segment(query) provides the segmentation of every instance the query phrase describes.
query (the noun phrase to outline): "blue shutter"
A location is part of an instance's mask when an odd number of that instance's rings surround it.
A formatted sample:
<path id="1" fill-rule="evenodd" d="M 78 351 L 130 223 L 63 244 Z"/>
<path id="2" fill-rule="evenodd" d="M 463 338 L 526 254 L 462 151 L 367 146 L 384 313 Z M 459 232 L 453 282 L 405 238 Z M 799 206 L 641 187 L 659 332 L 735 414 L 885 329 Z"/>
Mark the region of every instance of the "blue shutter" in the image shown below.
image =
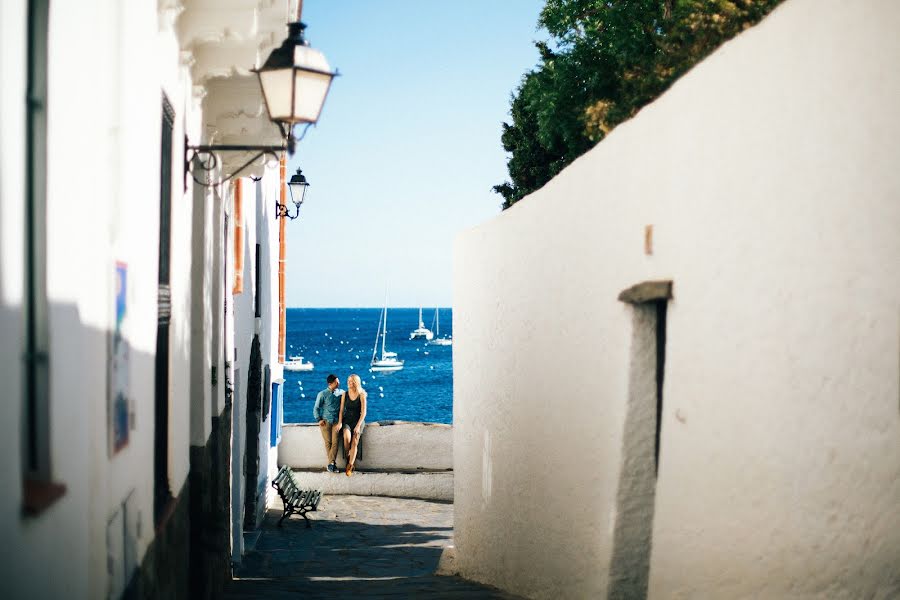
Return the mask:
<path id="1" fill-rule="evenodd" d="M 272 390 L 271 415 L 271 428 L 270 443 L 271 447 L 275 447 L 280 443 L 281 439 L 283 420 L 283 385 L 280 383 L 272 383 Z"/>

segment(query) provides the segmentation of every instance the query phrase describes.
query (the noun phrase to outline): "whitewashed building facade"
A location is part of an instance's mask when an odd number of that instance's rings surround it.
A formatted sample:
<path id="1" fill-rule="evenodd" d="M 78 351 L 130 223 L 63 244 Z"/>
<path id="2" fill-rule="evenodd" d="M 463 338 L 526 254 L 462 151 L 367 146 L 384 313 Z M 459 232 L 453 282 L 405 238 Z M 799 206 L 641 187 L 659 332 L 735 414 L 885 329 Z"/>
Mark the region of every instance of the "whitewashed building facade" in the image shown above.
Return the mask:
<path id="1" fill-rule="evenodd" d="M 760 24 L 730 41 L 677 82 L 670 90 L 535 193 L 456 241 L 454 285 L 454 384 L 455 568 L 460 574 L 531 598 L 900 598 L 900 204 L 900 36 L 900 4 L 892 1 L 788 0 Z"/>
<path id="2" fill-rule="evenodd" d="M 259 163 L 220 185 L 199 185 L 185 168 L 186 145 L 218 143 L 276 145 L 281 134 L 269 120 L 252 69 L 283 39 L 297 9 L 296 1 L 254 0 L 4 0 L 0 5 L 0 283 L 0 486 L 0 521 L 6 534 L 0 572 L 6 598 L 214 597 L 221 592 L 231 562 L 241 561 L 243 531 L 259 524 L 277 451 L 271 438 L 273 417 L 277 421 L 280 380 L 278 277 L 279 227 L 274 208 L 284 192 L 278 162 Z M 193 169 L 199 181 L 221 181 L 247 156 L 225 156 L 211 172 Z"/>

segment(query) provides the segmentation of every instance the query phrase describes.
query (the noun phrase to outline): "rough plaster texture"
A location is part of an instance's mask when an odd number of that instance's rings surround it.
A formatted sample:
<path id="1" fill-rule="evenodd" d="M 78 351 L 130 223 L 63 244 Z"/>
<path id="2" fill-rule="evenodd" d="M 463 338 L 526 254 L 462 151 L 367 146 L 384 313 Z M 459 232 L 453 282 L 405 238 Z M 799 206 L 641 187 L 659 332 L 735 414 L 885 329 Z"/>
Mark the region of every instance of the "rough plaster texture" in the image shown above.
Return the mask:
<path id="1" fill-rule="evenodd" d="M 202 121 L 213 125 L 199 110 L 203 89 L 190 77 L 191 47 L 183 42 L 186 27 L 175 28 L 174 18 L 197 11 L 196 3 L 188 3 L 187 13 L 149 0 L 125 3 L 96 0 L 73 3 L 50 2 L 47 205 L 47 276 L 50 307 L 50 452 L 53 479 L 67 486 L 65 495 L 37 518 L 22 518 L 21 509 L 22 386 L 24 246 L 26 46 L 27 1 L 5 0 L 0 4 L 0 251 L 0 377 L 3 383 L 0 406 L 0 482 L 8 492 L 0 497 L 0 523 L 7 534 L 0 564 L 5 597 L 117 598 L 153 543 L 154 377 L 157 308 L 161 89 L 175 107 L 172 189 L 172 311 L 170 361 L 169 484 L 174 495 L 186 487 L 192 447 L 205 447 L 211 431 L 211 420 L 224 409 L 223 330 L 232 326 L 222 322 L 222 208 L 228 200 L 183 189 L 181 150 L 186 131 L 197 144 Z M 127 446 L 112 456 L 108 448 L 107 378 L 109 333 L 114 320 L 115 262 L 128 264 L 126 332 L 130 348 L 129 379 L 134 421 Z M 249 37 L 245 64 L 251 64 L 263 47 L 277 42 L 269 32 L 283 30 L 283 6 L 270 30 L 261 31 L 260 12 L 237 1 L 234 11 L 214 7 L 209 14 L 249 24 L 260 37 Z M 157 564 L 177 563 L 184 550 L 180 529 L 173 541 L 178 553 L 149 557 Z M 218 365 L 218 387 L 209 390 L 211 365 Z"/>
<path id="2" fill-rule="evenodd" d="M 895 109 L 900 92 L 900 4 L 886 0 L 855 2 L 788 0 L 765 21 L 722 47 L 659 99 L 530 197 L 456 241 L 454 279 L 454 434 L 456 567 L 462 575 L 527 596 L 578 598 L 615 596 L 618 565 L 638 560 L 644 532 L 625 523 L 648 510 L 620 511 L 629 487 L 639 483 L 646 458 L 633 453 L 634 375 L 635 309 L 616 300 L 619 292 L 645 280 L 672 279 L 675 285 L 668 312 L 661 459 L 654 495 L 647 595 L 652 598 L 887 598 L 900 594 L 900 388 L 900 262 L 900 113 Z M 643 231 L 654 224 L 654 254 L 644 255 Z"/>
<path id="3" fill-rule="evenodd" d="M 3 145 L 0 155 L 0 222 L 4 223 L 0 251 L 0 345 L 3 349 L 0 371 L 4 385 L 0 406 L 4 459 L 0 480 L 7 493 L 0 505 L 0 522 L 7 533 L 0 571 L 7 597 L 102 597 L 119 592 L 152 540 L 153 406 L 153 356 L 155 340 L 157 256 L 146 248 L 155 248 L 159 214 L 159 190 L 156 184 L 134 186 L 134 181 L 147 181 L 147 165 L 159 165 L 160 82 L 144 75 L 157 72 L 157 54 L 145 50 L 156 46 L 156 5 L 144 2 L 122 12 L 109 5 L 52 3 L 51 10 L 51 29 L 48 75 L 50 89 L 47 176 L 47 258 L 50 342 L 50 446 L 52 478 L 66 486 L 66 494 L 38 518 L 21 517 L 22 374 L 23 274 L 24 125 L 26 1 L 2 2 L 0 44 L 3 86 L 0 117 Z M 128 445 L 112 457 L 108 449 L 107 378 L 109 333 L 113 319 L 114 265 L 117 260 L 128 264 L 127 297 L 130 389 L 135 422 Z M 187 372 L 173 368 L 172 446 L 171 485 L 175 493 L 183 487 L 187 475 L 188 411 Z M 178 360 L 190 319 L 173 320 L 173 360 Z M 173 227 L 175 252 L 190 238 L 182 227 Z M 85 94 L 84 64 L 108 76 L 93 78 Z M 183 309 L 185 287 L 173 290 L 173 302 Z M 172 219 L 185 221 L 185 212 L 177 209 Z M 82 40 L 76 31 L 93 31 Z M 168 66 L 177 71 L 178 55 Z M 7 237 L 7 228 L 19 233 Z"/>
<path id="4" fill-rule="evenodd" d="M 367 423 L 361 441 L 364 457 L 359 463 L 361 468 L 391 471 L 430 471 L 453 470 L 453 427 L 444 424 L 390 421 Z M 322 469 L 327 463 L 322 438 L 316 424 L 289 424 L 284 426 L 282 440 L 279 446 L 279 464 L 286 464 L 295 469 Z M 344 464 L 341 451 L 338 455 L 339 464 Z"/>
<path id="5" fill-rule="evenodd" d="M 453 472 L 400 473 L 396 472 L 356 472 L 349 478 L 343 472 L 335 474 L 324 471 L 295 471 L 295 477 L 300 487 L 321 490 L 325 495 L 383 496 L 445 501 L 453 502 Z"/>

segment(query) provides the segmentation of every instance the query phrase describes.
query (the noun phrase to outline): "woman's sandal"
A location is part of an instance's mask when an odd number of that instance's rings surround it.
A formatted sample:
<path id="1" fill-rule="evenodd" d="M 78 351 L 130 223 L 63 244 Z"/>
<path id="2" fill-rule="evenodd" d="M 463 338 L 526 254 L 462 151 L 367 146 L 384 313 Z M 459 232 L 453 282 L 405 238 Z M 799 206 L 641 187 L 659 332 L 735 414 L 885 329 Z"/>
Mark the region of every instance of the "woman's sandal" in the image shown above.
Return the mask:
<path id="1" fill-rule="evenodd" d="M 353 470 L 353 465 L 354 464 L 348 463 L 345 470 L 346 474 L 348 477 L 352 476 Z"/>

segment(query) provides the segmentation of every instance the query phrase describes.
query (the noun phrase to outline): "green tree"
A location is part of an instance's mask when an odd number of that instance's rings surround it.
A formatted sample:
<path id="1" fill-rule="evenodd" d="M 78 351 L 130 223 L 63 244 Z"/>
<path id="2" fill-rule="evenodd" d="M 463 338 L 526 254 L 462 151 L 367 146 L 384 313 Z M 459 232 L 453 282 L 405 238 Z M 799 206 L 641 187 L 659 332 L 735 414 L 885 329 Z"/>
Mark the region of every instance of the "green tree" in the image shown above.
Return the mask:
<path id="1" fill-rule="evenodd" d="M 511 122 L 503 124 L 502 145 L 509 154 L 508 167 L 510 180 L 492 188 L 504 198 L 503 207 L 507 208 L 544 184 L 566 166 L 601 140 L 617 125 L 630 118 L 642 107 L 662 94 L 674 81 L 725 41 L 759 21 L 783 0 L 547 0 L 538 22 L 550 35 L 552 43 L 538 42 L 540 60 L 536 68 L 525 74 L 511 101 Z"/>

